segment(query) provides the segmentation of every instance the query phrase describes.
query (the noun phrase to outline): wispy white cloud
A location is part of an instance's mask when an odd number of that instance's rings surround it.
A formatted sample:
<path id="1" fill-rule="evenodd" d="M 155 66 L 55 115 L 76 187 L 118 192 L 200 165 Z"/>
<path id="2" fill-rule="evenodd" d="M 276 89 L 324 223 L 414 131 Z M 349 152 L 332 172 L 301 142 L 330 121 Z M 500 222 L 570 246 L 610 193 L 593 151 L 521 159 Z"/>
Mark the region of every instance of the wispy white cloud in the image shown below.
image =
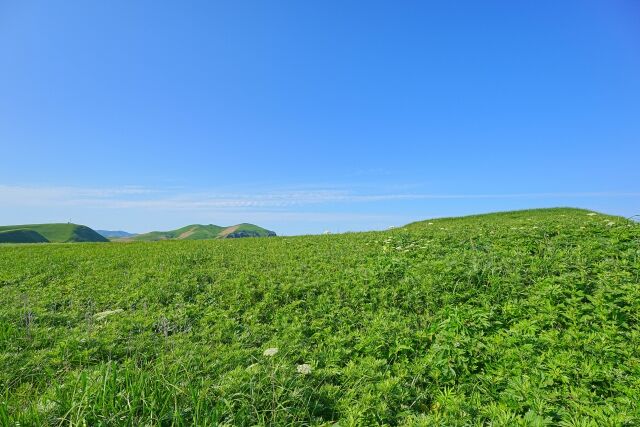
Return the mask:
<path id="1" fill-rule="evenodd" d="M 353 201 L 374 201 L 397 200 L 420 200 L 457 199 L 531 199 L 594 198 L 621 197 L 640 197 L 640 193 L 630 192 L 568 192 L 564 193 L 561 192 L 557 193 L 524 193 L 480 194 L 422 194 L 418 193 L 406 194 L 396 194 L 362 195 L 353 196 Z"/>
<path id="2" fill-rule="evenodd" d="M 251 210 L 268 209 L 282 209 L 310 205 L 331 204 L 368 203 L 390 201 L 465 199 L 555 199 L 640 197 L 640 193 L 632 192 L 589 192 L 541 193 L 472 194 L 387 193 L 365 193 L 354 190 L 327 188 L 316 188 L 272 191 L 249 194 L 239 194 L 215 191 L 181 191 L 174 188 L 163 189 L 132 186 L 102 188 L 94 187 L 0 185 L 0 205 L 5 208 L 16 207 L 35 207 L 74 206 L 121 209 L 134 208 L 176 210 L 218 210 L 241 209 Z"/>
<path id="3" fill-rule="evenodd" d="M 96 188 L 61 186 L 36 186 L 4 185 L 0 184 L 0 201 L 17 202 L 61 201 L 68 200 L 75 198 L 80 200 L 85 199 L 103 199 L 126 196 L 139 196 L 149 194 L 157 193 L 157 190 L 136 186 L 126 186 L 114 188 Z"/>

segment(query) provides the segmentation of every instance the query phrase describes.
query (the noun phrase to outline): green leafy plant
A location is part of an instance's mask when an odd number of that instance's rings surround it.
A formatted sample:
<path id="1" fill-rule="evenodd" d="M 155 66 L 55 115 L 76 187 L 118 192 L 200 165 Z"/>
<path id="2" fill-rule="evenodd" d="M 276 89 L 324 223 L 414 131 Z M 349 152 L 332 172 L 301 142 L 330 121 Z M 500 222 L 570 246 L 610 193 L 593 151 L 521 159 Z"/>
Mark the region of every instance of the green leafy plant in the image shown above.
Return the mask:
<path id="1" fill-rule="evenodd" d="M 0 246 L 0 421 L 1 425 L 334 425 L 514 425 L 539 426 L 636 425 L 640 423 L 640 225 L 624 219 L 576 209 L 546 209 L 424 221 L 384 232 L 230 240 Z"/>

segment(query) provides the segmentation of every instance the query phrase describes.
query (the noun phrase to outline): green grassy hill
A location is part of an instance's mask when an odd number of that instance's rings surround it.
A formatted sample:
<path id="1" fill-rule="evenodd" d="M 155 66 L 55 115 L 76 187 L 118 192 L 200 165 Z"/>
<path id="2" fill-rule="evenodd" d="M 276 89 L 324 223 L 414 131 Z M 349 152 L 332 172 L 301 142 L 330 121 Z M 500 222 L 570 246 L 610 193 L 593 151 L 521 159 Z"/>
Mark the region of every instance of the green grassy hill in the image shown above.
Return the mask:
<path id="1" fill-rule="evenodd" d="M 50 242 L 46 238 L 39 233 L 33 230 L 25 229 L 9 229 L 11 230 L 0 231 L 0 243 L 43 243 Z"/>
<path id="2" fill-rule="evenodd" d="M 621 218 L 575 209 L 550 209 L 431 220 L 388 231 L 315 236 L 88 245 L 0 246 L 0 425 L 283 425 L 514 426 L 627 426 L 640 425 L 640 225 Z"/>
<path id="3" fill-rule="evenodd" d="M 119 241 L 148 241 L 171 240 L 195 240 L 244 237 L 262 237 L 275 236 L 275 233 L 255 225 L 251 224 L 240 224 L 235 226 L 225 227 L 214 225 L 207 225 L 193 224 L 175 230 L 167 231 L 158 231 L 141 234 L 130 237 L 119 239 L 113 239 Z"/>
<path id="4" fill-rule="evenodd" d="M 231 238 L 254 237 L 275 237 L 277 233 L 252 224 L 244 223 L 234 226 L 228 227 L 220 232 L 219 237 L 224 238 Z"/>
<path id="5" fill-rule="evenodd" d="M 67 223 L 54 223 L 52 224 L 39 224 L 0 226 L 0 232 L 20 230 L 27 230 L 33 232 L 28 234 L 22 233 L 15 234 L 19 240 L 12 243 L 31 243 L 30 238 L 36 238 L 34 233 L 41 235 L 46 241 L 59 243 L 78 242 L 107 242 L 108 240 L 90 228 L 82 225 Z M 0 243 L 4 242 L 0 235 Z"/>

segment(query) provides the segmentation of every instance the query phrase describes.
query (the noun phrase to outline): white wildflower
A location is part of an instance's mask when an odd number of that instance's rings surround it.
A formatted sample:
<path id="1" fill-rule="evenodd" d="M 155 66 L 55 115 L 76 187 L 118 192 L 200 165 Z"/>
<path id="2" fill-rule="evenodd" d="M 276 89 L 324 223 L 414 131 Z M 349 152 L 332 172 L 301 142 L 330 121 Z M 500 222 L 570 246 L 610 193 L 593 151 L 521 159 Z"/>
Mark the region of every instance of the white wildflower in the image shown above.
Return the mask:
<path id="1" fill-rule="evenodd" d="M 118 313 L 123 312 L 123 309 L 116 309 L 114 310 L 109 310 L 101 312 L 94 314 L 93 318 L 96 320 L 102 320 L 110 316 Z"/>
<path id="2" fill-rule="evenodd" d="M 297 365 L 297 372 L 303 375 L 307 375 L 311 373 L 312 369 L 310 365 L 308 364 L 299 364 L 301 365 Z"/>
<path id="3" fill-rule="evenodd" d="M 37 407 L 38 411 L 41 413 L 45 414 L 53 410 L 57 405 L 57 403 L 53 401 L 46 399 L 48 400 L 42 401 L 42 400 L 38 402 Z"/>
<path id="4" fill-rule="evenodd" d="M 611 226 L 615 225 L 615 222 L 611 221 L 607 221 L 606 224 L 607 226 Z"/>
<path id="5" fill-rule="evenodd" d="M 597 214 L 592 212 L 590 213 L 588 213 L 587 216 L 596 216 Z"/>
<path id="6" fill-rule="evenodd" d="M 264 356 L 271 357 L 278 353 L 278 348 L 274 348 L 276 347 L 272 348 L 267 348 L 263 353 Z"/>
<path id="7" fill-rule="evenodd" d="M 433 225 L 434 223 L 433 222 L 429 222 L 428 225 Z"/>

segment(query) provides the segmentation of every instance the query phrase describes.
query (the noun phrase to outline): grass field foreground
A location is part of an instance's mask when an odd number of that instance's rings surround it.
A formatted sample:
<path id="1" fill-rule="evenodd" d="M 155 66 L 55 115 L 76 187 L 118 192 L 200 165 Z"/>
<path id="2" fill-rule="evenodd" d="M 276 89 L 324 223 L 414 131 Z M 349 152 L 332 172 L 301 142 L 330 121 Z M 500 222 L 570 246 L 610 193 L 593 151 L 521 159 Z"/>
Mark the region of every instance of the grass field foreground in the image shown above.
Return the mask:
<path id="1" fill-rule="evenodd" d="M 545 209 L 426 221 L 389 231 L 259 239 L 0 246 L 0 425 L 279 425 L 483 425 L 640 425 L 640 225 L 624 219 L 576 209 Z"/>

